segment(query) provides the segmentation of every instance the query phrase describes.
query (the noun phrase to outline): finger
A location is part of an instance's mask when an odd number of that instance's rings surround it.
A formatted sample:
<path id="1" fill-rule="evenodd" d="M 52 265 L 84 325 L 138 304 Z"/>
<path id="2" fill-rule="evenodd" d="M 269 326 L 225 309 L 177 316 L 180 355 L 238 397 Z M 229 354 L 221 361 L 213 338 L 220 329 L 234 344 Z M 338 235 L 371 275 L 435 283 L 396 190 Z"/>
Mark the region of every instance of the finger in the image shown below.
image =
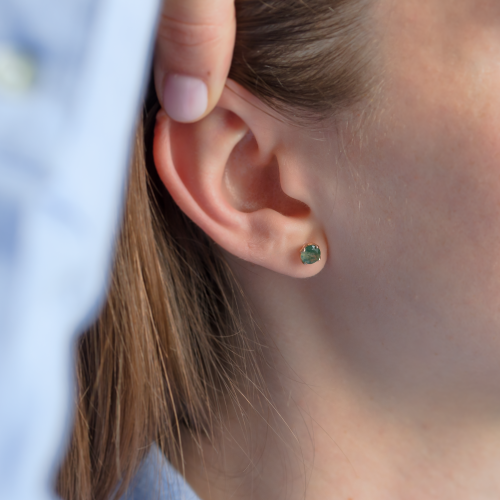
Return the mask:
<path id="1" fill-rule="evenodd" d="M 167 113 L 172 119 L 182 122 L 192 122 L 208 114 L 218 102 L 228 75 L 233 52 L 236 26 L 234 4 L 234 0 L 165 0 L 159 27 L 155 57 L 155 85 L 160 102 Z"/>

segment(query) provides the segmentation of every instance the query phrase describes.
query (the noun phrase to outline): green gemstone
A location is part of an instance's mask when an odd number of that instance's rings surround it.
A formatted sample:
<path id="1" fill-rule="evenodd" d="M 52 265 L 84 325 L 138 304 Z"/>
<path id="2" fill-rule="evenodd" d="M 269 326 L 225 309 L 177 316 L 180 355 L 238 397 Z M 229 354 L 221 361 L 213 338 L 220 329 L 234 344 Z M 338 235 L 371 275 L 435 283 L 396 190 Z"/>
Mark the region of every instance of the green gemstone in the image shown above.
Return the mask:
<path id="1" fill-rule="evenodd" d="M 303 247 L 301 251 L 300 257 L 303 264 L 313 264 L 317 262 L 321 259 L 321 251 L 318 245 L 310 244 Z"/>

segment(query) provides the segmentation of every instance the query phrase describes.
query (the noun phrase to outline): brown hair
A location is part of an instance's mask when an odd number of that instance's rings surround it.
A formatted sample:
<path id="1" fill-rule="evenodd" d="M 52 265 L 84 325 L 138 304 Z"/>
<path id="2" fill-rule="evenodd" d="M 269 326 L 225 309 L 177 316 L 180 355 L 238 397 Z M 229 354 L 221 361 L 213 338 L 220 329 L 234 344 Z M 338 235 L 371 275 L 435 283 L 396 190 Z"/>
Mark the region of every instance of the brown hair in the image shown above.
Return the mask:
<path id="1" fill-rule="evenodd" d="M 108 297 L 98 321 L 82 337 L 78 347 L 78 406 L 70 448 L 58 478 L 58 493 L 66 500 L 103 500 L 123 493 L 151 444 L 157 442 L 170 460 L 182 468 L 181 428 L 188 429 L 194 434 L 212 435 L 218 421 L 218 403 L 223 397 L 237 400 L 238 392 L 245 392 L 259 377 L 255 354 L 256 348 L 247 334 L 243 335 L 238 307 L 242 294 L 217 246 L 179 210 L 157 176 L 151 156 L 152 126 L 155 106 L 138 128 L 122 228 L 118 241 Z M 370 88 L 370 38 L 367 28 L 367 2 L 363 0 L 236 0 L 238 30 L 230 77 L 285 116 L 312 119 L 327 118 L 361 100 Z"/>

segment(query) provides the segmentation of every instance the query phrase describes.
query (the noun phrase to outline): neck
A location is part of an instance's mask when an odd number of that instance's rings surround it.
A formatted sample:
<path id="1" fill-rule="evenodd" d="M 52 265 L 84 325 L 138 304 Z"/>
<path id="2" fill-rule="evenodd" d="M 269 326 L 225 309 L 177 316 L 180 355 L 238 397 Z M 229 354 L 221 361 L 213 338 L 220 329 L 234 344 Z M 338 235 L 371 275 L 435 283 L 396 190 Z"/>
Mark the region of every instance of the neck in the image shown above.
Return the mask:
<path id="1" fill-rule="evenodd" d="M 494 394 L 499 388 L 480 381 L 489 378 L 473 370 L 474 360 L 463 355 L 455 359 L 451 340 L 441 330 L 436 318 L 416 317 L 421 312 L 419 307 L 405 309 L 399 301 L 385 296 L 384 314 L 380 315 L 381 297 L 356 286 L 355 281 L 329 276 L 328 271 L 311 280 L 293 280 L 265 272 L 238 268 L 238 273 L 260 328 L 261 343 L 266 346 L 262 368 L 270 403 L 251 401 L 229 412 L 219 444 L 203 443 L 201 456 L 189 439 L 185 448 L 187 478 L 203 500 L 248 499 L 332 500 L 343 499 L 369 500 L 411 498 L 442 499 L 499 498 L 500 494 L 498 467 L 500 460 L 500 411 Z M 390 309 L 399 313 L 389 322 L 378 321 L 378 317 L 391 318 Z M 327 290 L 331 282 L 336 283 L 338 294 Z"/>

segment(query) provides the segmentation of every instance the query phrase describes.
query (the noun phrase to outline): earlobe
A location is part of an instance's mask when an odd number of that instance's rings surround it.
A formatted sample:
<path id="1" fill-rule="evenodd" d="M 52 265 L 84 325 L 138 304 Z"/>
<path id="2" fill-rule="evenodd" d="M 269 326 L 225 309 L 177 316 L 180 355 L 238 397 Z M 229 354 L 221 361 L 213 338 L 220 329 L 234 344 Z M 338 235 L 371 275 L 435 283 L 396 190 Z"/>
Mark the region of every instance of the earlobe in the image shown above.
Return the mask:
<path id="1" fill-rule="evenodd" d="M 300 200 L 288 196 L 282 189 L 282 177 L 294 174 L 286 171 L 282 136 L 287 133 L 286 128 L 266 112 L 260 102 L 251 102 L 256 99 L 232 81 L 231 90 L 226 88 L 219 104 L 212 113 L 199 122 L 188 124 L 174 122 L 162 111 L 158 114 L 154 142 L 154 157 L 159 176 L 180 208 L 219 245 L 232 254 L 244 260 L 283 274 L 298 277 L 313 276 L 322 269 L 326 260 L 326 242 L 321 228 L 309 207 Z M 303 248 L 311 241 L 321 249 L 321 260 L 309 266 L 303 263 Z"/>

